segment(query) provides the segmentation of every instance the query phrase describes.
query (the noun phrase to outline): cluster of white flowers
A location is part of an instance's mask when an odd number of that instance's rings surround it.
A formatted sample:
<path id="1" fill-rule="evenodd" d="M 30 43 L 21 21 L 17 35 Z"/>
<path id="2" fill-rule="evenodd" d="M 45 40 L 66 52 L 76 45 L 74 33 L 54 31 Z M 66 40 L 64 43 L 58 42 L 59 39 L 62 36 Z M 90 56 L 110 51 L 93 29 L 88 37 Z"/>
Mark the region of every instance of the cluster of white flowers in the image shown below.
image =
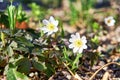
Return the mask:
<path id="1" fill-rule="evenodd" d="M 79 33 L 74 34 L 76 35 L 72 34 L 70 39 L 69 40 L 71 44 L 69 46 L 70 49 L 73 49 L 73 53 L 78 53 L 76 52 L 81 53 L 82 53 L 83 49 L 87 49 L 87 44 L 86 46 L 87 41 L 85 36 L 84 36 L 80 38 L 80 37 Z M 53 16 L 52 17 L 51 15 L 49 20 L 44 19 L 43 22 L 44 25 L 46 25 L 42 28 L 41 29 L 45 34 L 46 32 L 48 36 L 52 34 L 53 34 L 53 33 L 58 31 L 58 20 L 55 20 Z"/>
<path id="2" fill-rule="evenodd" d="M 46 25 L 42 28 L 41 29 L 45 34 L 46 32 L 48 36 L 52 34 L 53 34 L 53 33 L 58 31 L 58 20 L 55 20 L 53 16 L 52 17 L 51 15 L 49 20 L 44 19 L 43 22 L 44 25 Z"/>
<path id="3" fill-rule="evenodd" d="M 85 36 L 84 36 L 80 38 L 80 34 L 78 33 L 74 34 L 76 35 L 72 34 L 70 39 L 69 40 L 70 44 L 69 47 L 71 49 L 73 49 L 73 53 L 78 53 L 76 52 L 81 53 L 83 52 L 83 49 L 87 49 L 87 44 L 86 46 L 87 41 Z M 51 15 L 49 20 L 44 19 L 43 21 L 44 27 L 40 29 L 45 33 L 47 33 L 48 36 L 58 31 L 58 22 L 59 24 L 58 20 L 55 20 L 53 16 L 52 17 Z M 111 16 L 110 16 L 106 18 L 105 17 L 104 21 L 107 26 L 114 26 L 115 22 L 114 18 Z"/>
<path id="4" fill-rule="evenodd" d="M 111 16 L 107 17 L 104 19 L 105 24 L 108 26 L 114 26 L 115 22 L 114 18 Z"/>

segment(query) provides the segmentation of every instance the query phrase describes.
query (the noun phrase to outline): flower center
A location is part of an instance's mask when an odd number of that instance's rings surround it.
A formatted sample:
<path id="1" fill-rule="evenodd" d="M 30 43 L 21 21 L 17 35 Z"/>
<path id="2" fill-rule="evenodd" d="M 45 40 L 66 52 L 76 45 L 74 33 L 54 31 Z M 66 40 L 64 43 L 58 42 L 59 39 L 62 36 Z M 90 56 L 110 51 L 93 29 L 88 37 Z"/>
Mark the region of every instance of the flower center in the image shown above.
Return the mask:
<path id="1" fill-rule="evenodd" d="M 106 22 L 110 23 L 111 21 L 111 19 L 110 19 Z"/>
<path id="2" fill-rule="evenodd" d="M 51 32 L 52 31 L 54 30 L 54 25 L 51 23 L 49 25 L 48 23 L 48 28 Z"/>
<path id="3" fill-rule="evenodd" d="M 76 40 L 74 43 L 75 46 L 77 47 L 81 47 L 83 44 L 84 43 L 80 40 Z"/>

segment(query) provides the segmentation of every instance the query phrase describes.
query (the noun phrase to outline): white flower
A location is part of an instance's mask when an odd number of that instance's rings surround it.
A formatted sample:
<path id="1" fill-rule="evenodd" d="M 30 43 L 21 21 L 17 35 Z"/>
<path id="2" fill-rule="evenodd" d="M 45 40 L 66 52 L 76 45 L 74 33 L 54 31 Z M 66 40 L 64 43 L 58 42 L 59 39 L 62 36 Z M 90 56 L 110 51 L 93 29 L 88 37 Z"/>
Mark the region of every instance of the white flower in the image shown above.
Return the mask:
<path id="1" fill-rule="evenodd" d="M 58 20 L 55 20 L 53 16 L 52 17 L 51 15 L 49 20 L 44 19 L 43 22 L 44 25 L 46 25 L 42 28 L 41 28 L 45 34 L 46 32 L 48 36 L 49 35 L 53 34 L 53 33 L 58 31 L 58 26 L 57 28 L 58 24 Z"/>
<path id="2" fill-rule="evenodd" d="M 84 36 L 80 38 L 80 37 L 79 33 L 74 34 L 76 35 L 72 34 L 70 40 L 69 38 L 69 42 L 71 42 L 71 45 L 70 43 L 69 48 L 73 49 L 73 53 L 78 53 L 76 52 L 82 53 L 83 49 L 87 49 L 87 44 L 86 46 L 87 41 L 85 36 Z"/>
<path id="3" fill-rule="evenodd" d="M 108 17 L 104 19 L 106 25 L 109 26 L 114 26 L 115 22 L 114 18 L 111 16 Z"/>

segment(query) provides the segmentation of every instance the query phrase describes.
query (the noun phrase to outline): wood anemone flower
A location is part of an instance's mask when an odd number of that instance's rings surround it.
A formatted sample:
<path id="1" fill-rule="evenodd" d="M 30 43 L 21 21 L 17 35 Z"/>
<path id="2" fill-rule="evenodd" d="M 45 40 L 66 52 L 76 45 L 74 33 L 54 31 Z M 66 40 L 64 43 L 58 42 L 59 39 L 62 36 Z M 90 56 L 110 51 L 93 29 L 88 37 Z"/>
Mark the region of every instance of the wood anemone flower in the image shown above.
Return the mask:
<path id="1" fill-rule="evenodd" d="M 50 16 L 50 19 L 48 20 L 45 19 L 42 21 L 44 25 L 44 27 L 40 29 L 45 33 L 47 33 L 48 36 L 52 34 L 53 34 L 53 33 L 58 31 L 58 20 L 55 20 L 53 16 Z"/>
<path id="2" fill-rule="evenodd" d="M 114 26 L 115 22 L 114 18 L 112 16 L 110 16 L 106 18 L 105 17 L 104 21 L 107 26 Z"/>
<path id="3" fill-rule="evenodd" d="M 87 41 L 85 36 L 82 36 L 80 39 L 80 34 L 78 33 L 74 34 L 76 35 L 72 34 L 70 39 L 69 40 L 70 43 L 69 48 L 72 49 L 73 49 L 73 53 L 78 53 L 76 52 L 81 53 L 83 52 L 83 49 L 87 49 L 87 44 L 86 46 Z"/>

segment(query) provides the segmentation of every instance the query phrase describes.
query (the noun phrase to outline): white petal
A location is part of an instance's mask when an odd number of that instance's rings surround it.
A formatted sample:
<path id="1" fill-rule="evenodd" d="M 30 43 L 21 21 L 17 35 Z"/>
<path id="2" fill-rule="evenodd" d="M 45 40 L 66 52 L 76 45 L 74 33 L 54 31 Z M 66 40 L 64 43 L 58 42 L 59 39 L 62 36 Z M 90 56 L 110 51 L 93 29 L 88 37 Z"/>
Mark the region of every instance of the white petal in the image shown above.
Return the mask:
<path id="1" fill-rule="evenodd" d="M 110 16 L 107 18 L 112 20 L 113 18 L 113 16 Z"/>
<path id="2" fill-rule="evenodd" d="M 42 27 L 41 30 L 46 30 L 46 28 L 44 27 Z"/>
<path id="3" fill-rule="evenodd" d="M 79 48 L 74 47 L 76 48 L 73 49 L 73 53 L 76 53 L 77 52 Z"/>
<path id="4" fill-rule="evenodd" d="M 73 42 L 77 39 L 72 38 L 71 39 L 70 37 L 69 42 Z"/>
<path id="5" fill-rule="evenodd" d="M 83 35 L 81 39 L 83 43 L 87 43 L 86 37 L 84 36 Z"/>
<path id="6" fill-rule="evenodd" d="M 47 36 L 48 34 L 48 36 L 52 34 L 54 32 L 51 31 L 49 32 L 48 32 Z"/>
<path id="7" fill-rule="evenodd" d="M 49 22 L 51 23 L 56 21 L 55 20 L 53 16 L 50 16 Z"/>
<path id="8" fill-rule="evenodd" d="M 106 23 L 108 19 L 106 18 L 104 20 Z"/>
<path id="9" fill-rule="evenodd" d="M 69 48 L 73 48 L 74 46 L 75 45 L 71 44 L 70 43 Z"/>
<path id="10" fill-rule="evenodd" d="M 49 21 L 45 19 L 41 22 L 45 25 L 48 25 L 49 23 Z"/>
<path id="11" fill-rule="evenodd" d="M 40 29 L 45 33 L 48 32 L 48 29 L 44 27 Z"/>
<path id="12" fill-rule="evenodd" d="M 112 22 L 115 23 L 116 22 L 113 18 Z"/>
<path id="13" fill-rule="evenodd" d="M 82 47 L 83 49 L 87 49 L 87 45 L 83 45 Z"/>
<path id="14" fill-rule="evenodd" d="M 55 26 L 54 32 L 57 32 L 58 30 L 57 26 L 56 28 Z"/>
<path id="15" fill-rule="evenodd" d="M 54 23 L 55 26 L 58 26 L 59 21 L 57 19 Z"/>
<path id="16" fill-rule="evenodd" d="M 79 39 L 80 39 L 80 34 L 78 33 L 76 33 L 76 38 Z"/>
<path id="17" fill-rule="evenodd" d="M 113 24 L 114 27 L 115 22 L 114 18 L 111 23 Z"/>
<path id="18" fill-rule="evenodd" d="M 81 47 L 78 52 L 81 53 L 83 52 L 83 49 Z"/>
<path id="19" fill-rule="evenodd" d="M 59 26 L 58 25 L 58 20 L 50 22 L 53 24 L 54 24 L 55 27 Z"/>
<path id="20" fill-rule="evenodd" d="M 84 36 L 83 35 L 81 39 L 83 40 L 86 40 L 86 37 Z"/>
<path id="21" fill-rule="evenodd" d="M 112 23 L 106 24 L 109 26 L 114 26 L 114 23 L 110 22 Z"/>
<path id="22" fill-rule="evenodd" d="M 72 33 L 71 38 L 75 38 L 77 37 L 73 34 Z"/>
<path id="23" fill-rule="evenodd" d="M 87 40 L 82 40 L 83 43 L 87 43 Z"/>

